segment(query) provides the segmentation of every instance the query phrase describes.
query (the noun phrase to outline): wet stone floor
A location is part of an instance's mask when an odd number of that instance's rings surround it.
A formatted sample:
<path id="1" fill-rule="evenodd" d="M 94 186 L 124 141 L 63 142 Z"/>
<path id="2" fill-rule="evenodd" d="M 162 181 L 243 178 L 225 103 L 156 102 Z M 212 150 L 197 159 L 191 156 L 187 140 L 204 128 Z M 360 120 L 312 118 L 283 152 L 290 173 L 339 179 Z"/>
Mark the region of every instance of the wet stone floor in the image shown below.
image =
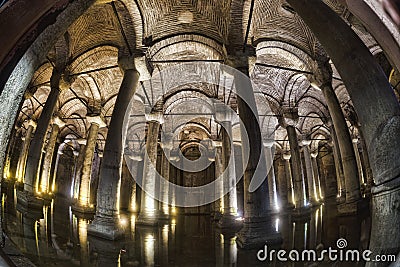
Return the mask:
<path id="1" fill-rule="evenodd" d="M 144 227 L 135 225 L 135 214 L 121 214 L 120 223 L 125 229 L 125 238 L 116 242 L 108 241 L 93 237 L 87 234 L 87 228 L 92 218 L 84 218 L 77 215 L 72 212 L 67 200 L 59 197 L 55 198 L 49 206 L 44 206 L 42 210 L 25 210 L 16 203 L 15 189 L 2 194 L 2 226 L 11 242 L 18 248 L 21 253 L 37 266 L 100 266 L 241 266 L 245 267 L 252 266 L 364 266 L 364 262 L 325 261 L 315 262 L 281 262 L 276 259 L 261 261 L 257 258 L 258 252 L 266 247 L 252 250 L 244 250 L 239 248 L 236 243 L 235 233 L 222 232 L 215 225 L 209 215 L 178 215 L 166 220 L 157 227 Z M 362 250 L 368 247 L 370 227 L 370 218 L 367 211 L 364 215 L 340 217 L 336 213 L 336 205 L 332 203 L 312 208 L 311 215 L 301 219 L 295 219 L 289 214 L 278 214 L 273 217 L 274 226 L 282 235 L 283 243 L 274 249 L 295 250 L 312 249 L 317 250 L 323 248 L 331 247 L 337 249 L 337 239 L 342 238 L 347 241 L 347 248 Z"/>

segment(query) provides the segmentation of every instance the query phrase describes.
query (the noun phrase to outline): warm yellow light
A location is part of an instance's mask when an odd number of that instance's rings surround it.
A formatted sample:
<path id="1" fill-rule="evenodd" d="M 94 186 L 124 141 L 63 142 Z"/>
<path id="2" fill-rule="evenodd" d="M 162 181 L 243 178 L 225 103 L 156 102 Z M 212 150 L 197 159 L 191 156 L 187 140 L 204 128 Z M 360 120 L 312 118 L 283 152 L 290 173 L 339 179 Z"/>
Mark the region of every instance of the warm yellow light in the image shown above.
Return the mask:
<path id="1" fill-rule="evenodd" d="M 172 207 L 171 209 L 171 213 L 174 214 L 176 214 L 177 210 L 176 211 L 176 207 Z"/>

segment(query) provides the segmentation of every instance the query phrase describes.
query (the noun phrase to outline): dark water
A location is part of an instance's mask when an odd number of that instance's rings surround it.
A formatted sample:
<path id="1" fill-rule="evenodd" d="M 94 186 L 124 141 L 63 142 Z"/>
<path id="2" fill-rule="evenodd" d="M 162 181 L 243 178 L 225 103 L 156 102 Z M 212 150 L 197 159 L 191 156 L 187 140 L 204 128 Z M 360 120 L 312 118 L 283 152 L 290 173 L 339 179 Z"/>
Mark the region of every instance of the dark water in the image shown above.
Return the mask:
<path id="1" fill-rule="evenodd" d="M 9 189 L 2 197 L 3 227 L 11 240 L 21 251 L 38 266 L 183 266 L 341 266 L 363 266 L 364 262 L 297 262 L 259 261 L 256 256 L 259 249 L 253 250 L 243 250 L 238 248 L 235 241 L 235 234 L 223 232 L 215 226 L 207 215 L 176 216 L 157 227 L 145 227 L 135 226 L 135 215 L 129 214 L 121 214 L 120 222 L 126 230 L 125 238 L 117 242 L 113 242 L 95 238 L 87 234 L 87 227 L 92 218 L 83 218 L 72 213 L 67 200 L 57 197 L 51 204 L 38 211 L 28 211 L 16 205 L 15 190 Z M 331 246 L 336 248 L 336 242 L 338 238 L 345 238 L 348 243 L 347 248 L 364 249 L 368 247 L 370 227 L 370 219 L 368 214 L 355 216 L 337 217 L 335 204 L 325 204 L 313 209 L 311 214 L 308 218 L 295 220 L 288 214 L 274 216 L 275 227 L 282 233 L 283 242 L 280 248 L 290 250 L 294 248 L 299 249 L 313 249 Z"/>

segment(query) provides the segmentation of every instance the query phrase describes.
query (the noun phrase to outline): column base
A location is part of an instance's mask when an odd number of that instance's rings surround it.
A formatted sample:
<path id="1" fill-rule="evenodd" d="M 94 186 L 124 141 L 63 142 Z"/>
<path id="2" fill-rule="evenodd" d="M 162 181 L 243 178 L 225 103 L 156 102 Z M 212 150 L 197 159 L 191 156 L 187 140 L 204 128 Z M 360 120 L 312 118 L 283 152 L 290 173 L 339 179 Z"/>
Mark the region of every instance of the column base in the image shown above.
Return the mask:
<path id="1" fill-rule="evenodd" d="M 272 225 L 272 221 L 269 219 L 257 222 L 244 222 L 243 228 L 237 233 L 237 237 L 236 241 L 239 247 L 243 249 L 253 249 L 262 247 L 264 245 L 277 245 L 282 243 L 282 237 L 280 233 L 276 231 Z"/>
<path id="2" fill-rule="evenodd" d="M 170 214 L 160 214 L 158 217 L 159 220 L 169 220 L 170 218 Z"/>
<path id="3" fill-rule="evenodd" d="M 222 217 L 222 213 L 220 211 L 216 211 L 214 214 L 213 219 L 213 221 L 217 221 L 218 222 Z"/>
<path id="4" fill-rule="evenodd" d="M 96 216 L 92 223 L 91 223 L 88 227 L 87 233 L 90 235 L 109 240 L 116 240 L 122 238 L 124 235 L 124 231 L 117 221 L 117 218 L 110 217 L 104 218 Z"/>
<path id="5" fill-rule="evenodd" d="M 40 198 L 34 195 L 33 193 L 25 191 L 18 191 L 17 189 L 17 203 L 29 209 L 42 209 L 44 205 L 50 205 L 51 201 L 51 200 Z"/>
<path id="6" fill-rule="evenodd" d="M 223 229 L 239 229 L 242 225 L 243 224 L 242 221 L 236 219 L 240 218 L 239 217 L 232 215 L 222 215 L 222 216 L 218 222 L 217 225 L 218 228 Z"/>
<path id="7" fill-rule="evenodd" d="M 140 213 L 139 214 L 135 222 L 136 225 L 153 226 L 157 226 L 159 223 L 160 216 L 158 214 L 156 215 L 151 215 Z"/>
<path id="8" fill-rule="evenodd" d="M 304 206 L 306 207 L 295 208 L 292 212 L 292 217 L 295 219 L 309 218 L 311 214 L 311 207 L 309 206 Z"/>
<path id="9" fill-rule="evenodd" d="M 360 212 L 364 211 L 369 207 L 369 203 L 366 201 L 361 199 L 361 200 L 356 201 L 348 203 L 343 203 L 338 205 L 338 215 L 344 216 L 349 215 L 355 215 Z"/>
<path id="10" fill-rule="evenodd" d="M 88 207 L 83 206 L 76 204 L 75 204 L 71 206 L 72 211 L 77 213 L 84 214 L 94 214 L 95 212 L 95 208 L 94 206 Z"/>

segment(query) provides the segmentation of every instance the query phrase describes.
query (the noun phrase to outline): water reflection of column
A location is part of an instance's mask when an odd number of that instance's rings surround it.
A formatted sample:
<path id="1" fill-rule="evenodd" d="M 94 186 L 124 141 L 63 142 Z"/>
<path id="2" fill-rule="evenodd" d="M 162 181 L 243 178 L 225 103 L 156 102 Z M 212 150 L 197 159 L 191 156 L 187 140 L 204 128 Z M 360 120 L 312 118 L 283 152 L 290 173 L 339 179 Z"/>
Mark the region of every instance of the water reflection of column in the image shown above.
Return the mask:
<path id="1" fill-rule="evenodd" d="M 23 231 L 22 235 L 23 235 L 24 244 L 24 248 L 26 249 L 25 253 L 34 257 L 40 257 L 39 253 L 39 249 L 38 230 L 39 226 L 37 220 L 44 214 L 37 212 L 39 211 L 36 211 L 28 213 L 22 215 Z"/>
<path id="2" fill-rule="evenodd" d="M 161 252 L 161 260 L 160 262 L 161 266 L 168 266 L 169 264 L 168 250 L 169 230 L 169 226 L 170 225 L 167 224 L 163 225 L 161 235 L 161 246 L 160 246 L 162 251 Z"/>
<path id="3" fill-rule="evenodd" d="M 123 246 L 123 244 L 118 242 L 97 238 L 92 235 L 88 235 L 88 241 L 90 248 L 89 250 L 95 252 L 97 256 L 95 264 L 91 259 L 91 266 L 101 267 L 106 266 L 119 266 L 121 249 Z"/>
<path id="4" fill-rule="evenodd" d="M 140 254 L 142 256 L 140 260 L 140 266 L 150 267 L 151 266 L 155 266 L 156 262 L 156 249 L 157 237 L 156 233 L 158 229 L 156 228 L 145 228 L 139 227 L 141 228 L 137 228 L 137 232 L 138 232 L 140 236 L 141 250 L 142 250 Z"/>
<path id="5" fill-rule="evenodd" d="M 88 266 L 89 264 L 89 253 L 87 239 L 87 227 L 88 223 L 86 219 L 80 218 L 78 218 L 78 233 L 80 248 L 80 266 Z"/>
<path id="6" fill-rule="evenodd" d="M 236 238 L 234 234 L 230 233 L 231 234 L 225 233 L 227 234 L 221 234 L 220 236 L 222 240 L 223 244 L 223 266 L 236 266 L 237 264 L 237 249 Z"/>

